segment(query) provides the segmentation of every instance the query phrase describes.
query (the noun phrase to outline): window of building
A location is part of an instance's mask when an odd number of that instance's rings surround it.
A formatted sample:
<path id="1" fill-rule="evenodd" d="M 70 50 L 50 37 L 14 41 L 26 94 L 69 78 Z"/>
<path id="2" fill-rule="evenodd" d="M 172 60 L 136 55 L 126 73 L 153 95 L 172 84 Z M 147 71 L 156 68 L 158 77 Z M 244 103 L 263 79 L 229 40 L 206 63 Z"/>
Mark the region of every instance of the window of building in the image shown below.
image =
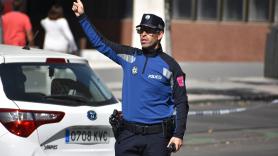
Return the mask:
<path id="1" fill-rule="evenodd" d="M 250 0 L 249 3 L 249 21 L 267 21 L 269 20 L 270 0 Z"/>
<path id="2" fill-rule="evenodd" d="M 278 0 L 172 0 L 172 10 L 173 18 L 185 19 L 198 20 L 229 21 L 256 21 L 271 22 L 273 21 L 278 22 Z"/>
<path id="3" fill-rule="evenodd" d="M 243 19 L 243 13 L 244 7 L 243 7 L 244 5 L 243 0 L 224 0 L 223 7 L 223 20 L 232 21 L 242 21 Z"/>
<path id="4" fill-rule="evenodd" d="M 218 6 L 218 0 L 198 0 L 197 3 L 197 19 L 212 20 L 217 20 L 217 15 L 218 9 L 217 4 Z"/>
<path id="5" fill-rule="evenodd" d="M 193 12 L 192 11 L 194 10 L 192 4 L 193 6 L 193 4 L 192 0 L 175 0 L 174 4 L 173 5 L 173 18 L 180 19 L 178 18 L 190 19 L 194 16 L 192 16 Z"/>
<path id="6" fill-rule="evenodd" d="M 275 6 L 274 9 L 275 11 L 274 16 L 274 20 L 277 24 L 278 20 L 278 0 L 275 0 L 275 4 L 274 2 Z"/>

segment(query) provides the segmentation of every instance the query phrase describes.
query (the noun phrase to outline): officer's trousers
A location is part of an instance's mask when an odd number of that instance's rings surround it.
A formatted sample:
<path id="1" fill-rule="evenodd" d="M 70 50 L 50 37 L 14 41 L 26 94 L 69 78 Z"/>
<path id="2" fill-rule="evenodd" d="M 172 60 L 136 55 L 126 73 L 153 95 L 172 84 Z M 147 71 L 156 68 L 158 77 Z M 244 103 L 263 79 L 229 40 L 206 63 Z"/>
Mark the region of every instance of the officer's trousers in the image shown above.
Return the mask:
<path id="1" fill-rule="evenodd" d="M 167 148 L 167 146 L 169 142 L 169 137 L 168 139 L 163 136 L 163 133 L 151 134 L 144 134 L 146 135 L 140 134 L 135 134 L 127 130 L 123 130 L 120 134 L 115 144 L 115 156 L 170 156 L 171 154 Z"/>

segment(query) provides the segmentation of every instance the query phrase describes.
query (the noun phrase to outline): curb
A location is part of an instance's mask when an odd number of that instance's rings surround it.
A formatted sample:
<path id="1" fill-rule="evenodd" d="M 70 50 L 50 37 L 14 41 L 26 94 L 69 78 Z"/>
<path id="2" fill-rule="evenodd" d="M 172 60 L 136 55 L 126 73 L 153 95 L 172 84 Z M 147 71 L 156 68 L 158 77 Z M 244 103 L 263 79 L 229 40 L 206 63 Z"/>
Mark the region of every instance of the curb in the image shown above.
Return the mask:
<path id="1" fill-rule="evenodd" d="M 216 115 L 224 115 L 232 113 L 236 113 L 245 111 L 248 109 L 244 107 L 242 108 L 238 108 L 226 109 L 212 110 L 196 111 L 189 111 L 188 115 L 191 116 L 201 116 Z"/>
<path id="2" fill-rule="evenodd" d="M 193 111 L 189 111 L 188 114 L 190 116 L 204 116 L 221 115 L 225 115 L 233 113 L 237 113 L 242 112 L 253 109 L 258 109 L 262 107 L 273 105 L 278 105 L 278 99 L 274 99 L 276 100 L 272 100 L 271 103 L 270 103 L 266 105 L 261 105 L 250 107 L 241 107 L 226 109 L 221 109 L 209 110 Z"/>

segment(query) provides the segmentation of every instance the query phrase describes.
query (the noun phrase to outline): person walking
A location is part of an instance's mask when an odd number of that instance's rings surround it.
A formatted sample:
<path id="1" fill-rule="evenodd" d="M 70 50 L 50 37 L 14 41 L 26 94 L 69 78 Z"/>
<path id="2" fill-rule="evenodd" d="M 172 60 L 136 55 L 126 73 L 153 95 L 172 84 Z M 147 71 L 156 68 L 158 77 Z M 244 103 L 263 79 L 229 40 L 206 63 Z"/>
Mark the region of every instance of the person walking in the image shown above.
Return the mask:
<path id="1" fill-rule="evenodd" d="M 3 32 L 2 19 L 2 15 L 4 8 L 4 6 L 1 0 L 0 1 L 0 44 L 4 43 L 3 42 Z"/>
<path id="2" fill-rule="evenodd" d="M 77 47 L 73 36 L 68 23 L 66 19 L 64 18 L 63 13 L 63 9 L 61 6 L 57 5 L 53 5 L 49 11 L 48 13 L 48 17 L 45 18 L 41 20 L 41 24 L 45 31 L 45 36 L 43 48 L 44 49 L 62 52 L 65 53 L 73 53 L 77 52 Z"/>
<path id="3" fill-rule="evenodd" d="M 34 45 L 33 38 L 32 26 L 29 18 L 26 14 L 22 12 L 24 3 L 23 0 L 14 0 L 12 4 L 13 4 L 13 11 L 6 13 L 2 16 L 3 34 L 3 43 L 5 44 L 12 45 L 25 46 L 27 41 L 32 47 Z"/>
<path id="4" fill-rule="evenodd" d="M 119 135 L 116 136 L 115 151 L 115 156 L 167 156 L 171 154 L 167 147 L 173 144 L 177 152 L 181 148 L 186 127 L 187 116 L 189 108 L 185 83 L 185 75 L 178 64 L 174 59 L 163 52 L 160 42 L 163 36 L 165 24 L 161 18 L 153 14 L 144 14 L 140 23 L 136 28 L 140 38 L 142 49 L 122 45 L 114 43 L 104 38 L 91 23 L 85 13 L 83 4 L 80 0 L 75 1 L 77 2 L 73 2 L 72 10 L 79 19 L 80 24 L 92 45 L 99 51 L 121 66 L 123 70 L 122 105 L 122 118 Z M 174 115 L 175 110 L 176 114 Z M 174 122 L 175 126 L 173 127 Z"/>

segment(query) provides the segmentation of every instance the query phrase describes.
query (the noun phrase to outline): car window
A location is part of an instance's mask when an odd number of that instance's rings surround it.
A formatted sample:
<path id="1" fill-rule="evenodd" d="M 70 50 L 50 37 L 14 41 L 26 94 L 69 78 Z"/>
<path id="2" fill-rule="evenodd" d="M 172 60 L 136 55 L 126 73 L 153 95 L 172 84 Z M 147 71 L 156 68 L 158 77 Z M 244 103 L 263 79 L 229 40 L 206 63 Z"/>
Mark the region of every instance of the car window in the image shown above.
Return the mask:
<path id="1" fill-rule="evenodd" d="M 4 64 L 0 65 L 0 71 L 1 77 L 5 92 L 8 98 L 12 100 L 26 101 L 48 103 L 53 103 L 57 104 L 77 106 L 78 105 L 85 105 L 100 106 L 117 102 L 116 101 L 111 92 L 100 80 L 93 71 L 87 64 L 71 64 L 67 63 L 63 64 L 30 63 L 12 63 L 10 64 Z"/>

